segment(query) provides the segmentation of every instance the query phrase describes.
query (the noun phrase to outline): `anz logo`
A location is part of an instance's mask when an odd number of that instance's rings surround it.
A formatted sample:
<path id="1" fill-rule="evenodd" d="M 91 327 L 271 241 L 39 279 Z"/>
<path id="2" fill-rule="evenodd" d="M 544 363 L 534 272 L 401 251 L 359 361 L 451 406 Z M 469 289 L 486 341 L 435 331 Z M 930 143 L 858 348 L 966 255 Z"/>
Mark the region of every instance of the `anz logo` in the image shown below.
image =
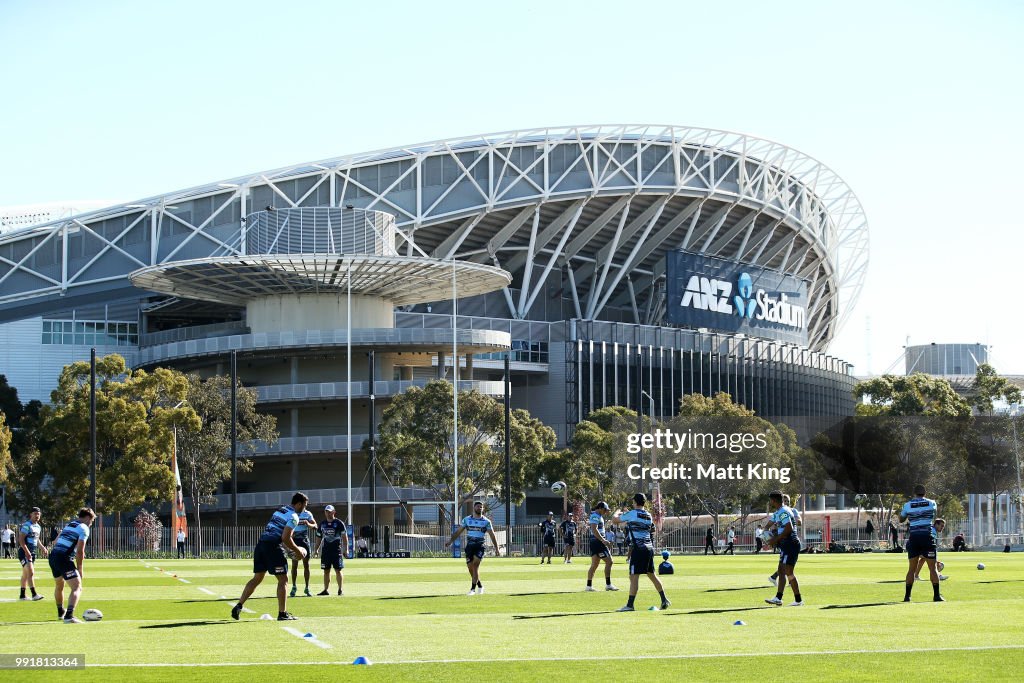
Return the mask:
<path id="1" fill-rule="evenodd" d="M 776 296 L 770 295 L 763 289 L 754 290 L 752 278 L 748 273 L 744 272 L 739 275 L 737 282 L 737 294 L 733 296 L 733 285 L 730 281 L 704 277 L 694 275 L 689 278 L 680 303 L 681 306 L 720 314 L 736 315 L 746 319 L 772 323 L 803 330 L 806 325 L 806 308 L 790 303 L 785 293 L 780 293 Z"/>

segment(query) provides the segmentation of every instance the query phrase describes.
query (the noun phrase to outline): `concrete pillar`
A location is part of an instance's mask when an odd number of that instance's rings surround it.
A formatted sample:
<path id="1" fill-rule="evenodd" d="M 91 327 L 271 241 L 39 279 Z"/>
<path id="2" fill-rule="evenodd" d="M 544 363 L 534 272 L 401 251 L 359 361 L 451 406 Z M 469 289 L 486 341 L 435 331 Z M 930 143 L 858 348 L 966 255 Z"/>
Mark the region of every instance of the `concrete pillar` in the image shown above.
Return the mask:
<path id="1" fill-rule="evenodd" d="M 841 510 L 846 508 L 845 493 L 836 493 L 836 508 Z"/>
<path id="2" fill-rule="evenodd" d="M 299 360 L 297 356 L 292 356 L 290 359 L 290 381 L 293 385 L 299 383 Z"/>
<path id="3" fill-rule="evenodd" d="M 473 354 L 466 354 L 465 359 L 465 367 L 462 376 L 463 379 L 469 380 L 473 379 Z"/>
<path id="4" fill-rule="evenodd" d="M 290 437 L 294 438 L 298 437 L 299 417 L 299 412 L 298 408 L 292 408 L 290 412 Z"/>
<path id="5" fill-rule="evenodd" d="M 445 375 L 445 370 L 446 358 L 445 353 L 439 351 L 437 354 L 437 379 L 444 379 Z"/>
<path id="6" fill-rule="evenodd" d="M 825 504 L 825 493 L 820 493 L 815 496 L 814 503 L 814 510 L 819 511 L 823 511 L 826 509 Z"/>

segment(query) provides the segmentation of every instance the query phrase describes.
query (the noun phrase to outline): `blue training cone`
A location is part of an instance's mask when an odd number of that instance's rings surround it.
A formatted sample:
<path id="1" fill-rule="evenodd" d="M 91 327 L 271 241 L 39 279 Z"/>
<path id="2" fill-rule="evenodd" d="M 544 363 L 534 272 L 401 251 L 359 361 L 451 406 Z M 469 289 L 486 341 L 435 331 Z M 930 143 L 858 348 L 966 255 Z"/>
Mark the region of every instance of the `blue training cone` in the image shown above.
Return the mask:
<path id="1" fill-rule="evenodd" d="M 370 665 L 371 663 L 367 658 L 363 656 L 359 656 L 353 661 L 353 665 Z"/>
<path id="2" fill-rule="evenodd" d="M 740 620 L 736 620 L 733 625 L 738 626 L 744 626 L 746 625 L 744 621 Z"/>
<path id="3" fill-rule="evenodd" d="M 314 634 L 310 633 L 307 633 L 302 637 L 307 638 L 315 638 Z"/>

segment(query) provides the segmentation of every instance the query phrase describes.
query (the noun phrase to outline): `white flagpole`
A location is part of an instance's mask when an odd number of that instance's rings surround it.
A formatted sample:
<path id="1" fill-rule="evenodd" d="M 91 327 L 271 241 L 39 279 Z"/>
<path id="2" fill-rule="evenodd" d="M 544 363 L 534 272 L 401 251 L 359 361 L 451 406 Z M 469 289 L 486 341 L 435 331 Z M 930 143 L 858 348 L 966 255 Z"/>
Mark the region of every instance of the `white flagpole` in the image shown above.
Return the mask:
<path id="1" fill-rule="evenodd" d="M 347 272 L 347 373 L 346 378 L 347 382 L 347 518 L 348 528 L 352 530 L 353 520 L 352 481 L 352 380 L 351 374 L 352 368 L 352 358 L 351 337 L 352 327 L 351 304 L 351 258 L 349 258 Z"/>

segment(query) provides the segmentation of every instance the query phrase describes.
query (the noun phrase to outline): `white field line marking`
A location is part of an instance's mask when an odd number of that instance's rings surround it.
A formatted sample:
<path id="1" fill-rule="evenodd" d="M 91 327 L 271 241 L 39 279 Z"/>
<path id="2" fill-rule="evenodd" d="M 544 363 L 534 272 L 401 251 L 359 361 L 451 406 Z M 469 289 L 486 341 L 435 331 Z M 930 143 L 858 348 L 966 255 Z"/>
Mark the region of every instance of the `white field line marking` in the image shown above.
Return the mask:
<path id="1" fill-rule="evenodd" d="M 216 595 L 215 593 L 205 588 L 201 587 L 197 587 L 198 590 L 207 594 L 212 595 Z"/>
<path id="2" fill-rule="evenodd" d="M 178 578 L 178 580 L 182 582 L 187 584 L 191 584 L 192 583 L 188 580 L 183 578 Z M 177 578 L 176 576 L 175 578 Z"/>
<path id="3" fill-rule="evenodd" d="M 315 645 L 323 649 L 331 649 L 331 645 L 315 638 L 308 638 L 300 631 L 291 627 L 281 627 L 286 631 L 298 637 L 302 640 Z"/>
<path id="4" fill-rule="evenodd" d="M 850 655 L 875 654 L 879 655 L 892 654 L 942 652 L 1014 650 L 1024 649 L 1024 645 L 992 645 L 939 648 L 910 648 L 879 650 L 847 650 L 791 652 L 786 655 L 799 656 Z M 596 657 L 537 658 L 524 661 L 542 661 L 643 660 L 672 659 L 672 660 L 741 657 L 747 658 L 765 656 L 759 653 L 737 652 L 727 653 L 703 653 L 659 656 L 655 655 Z M 306 660 L 294 661 L 248 662 L 125 663 L 89 664 L 90 667 L 124 668 L 129 667 L 236 667 L 261 666 L 289 666 L 299 664 L 309 664 Z M 394 660 L 373 662 L 377 664 L 444 664 L 453 663 L 506 662 L 512 659 L 439 659 L 435 660 Z M 320 664 L 352 664 L 346 661 L 316 662 Z"/>

